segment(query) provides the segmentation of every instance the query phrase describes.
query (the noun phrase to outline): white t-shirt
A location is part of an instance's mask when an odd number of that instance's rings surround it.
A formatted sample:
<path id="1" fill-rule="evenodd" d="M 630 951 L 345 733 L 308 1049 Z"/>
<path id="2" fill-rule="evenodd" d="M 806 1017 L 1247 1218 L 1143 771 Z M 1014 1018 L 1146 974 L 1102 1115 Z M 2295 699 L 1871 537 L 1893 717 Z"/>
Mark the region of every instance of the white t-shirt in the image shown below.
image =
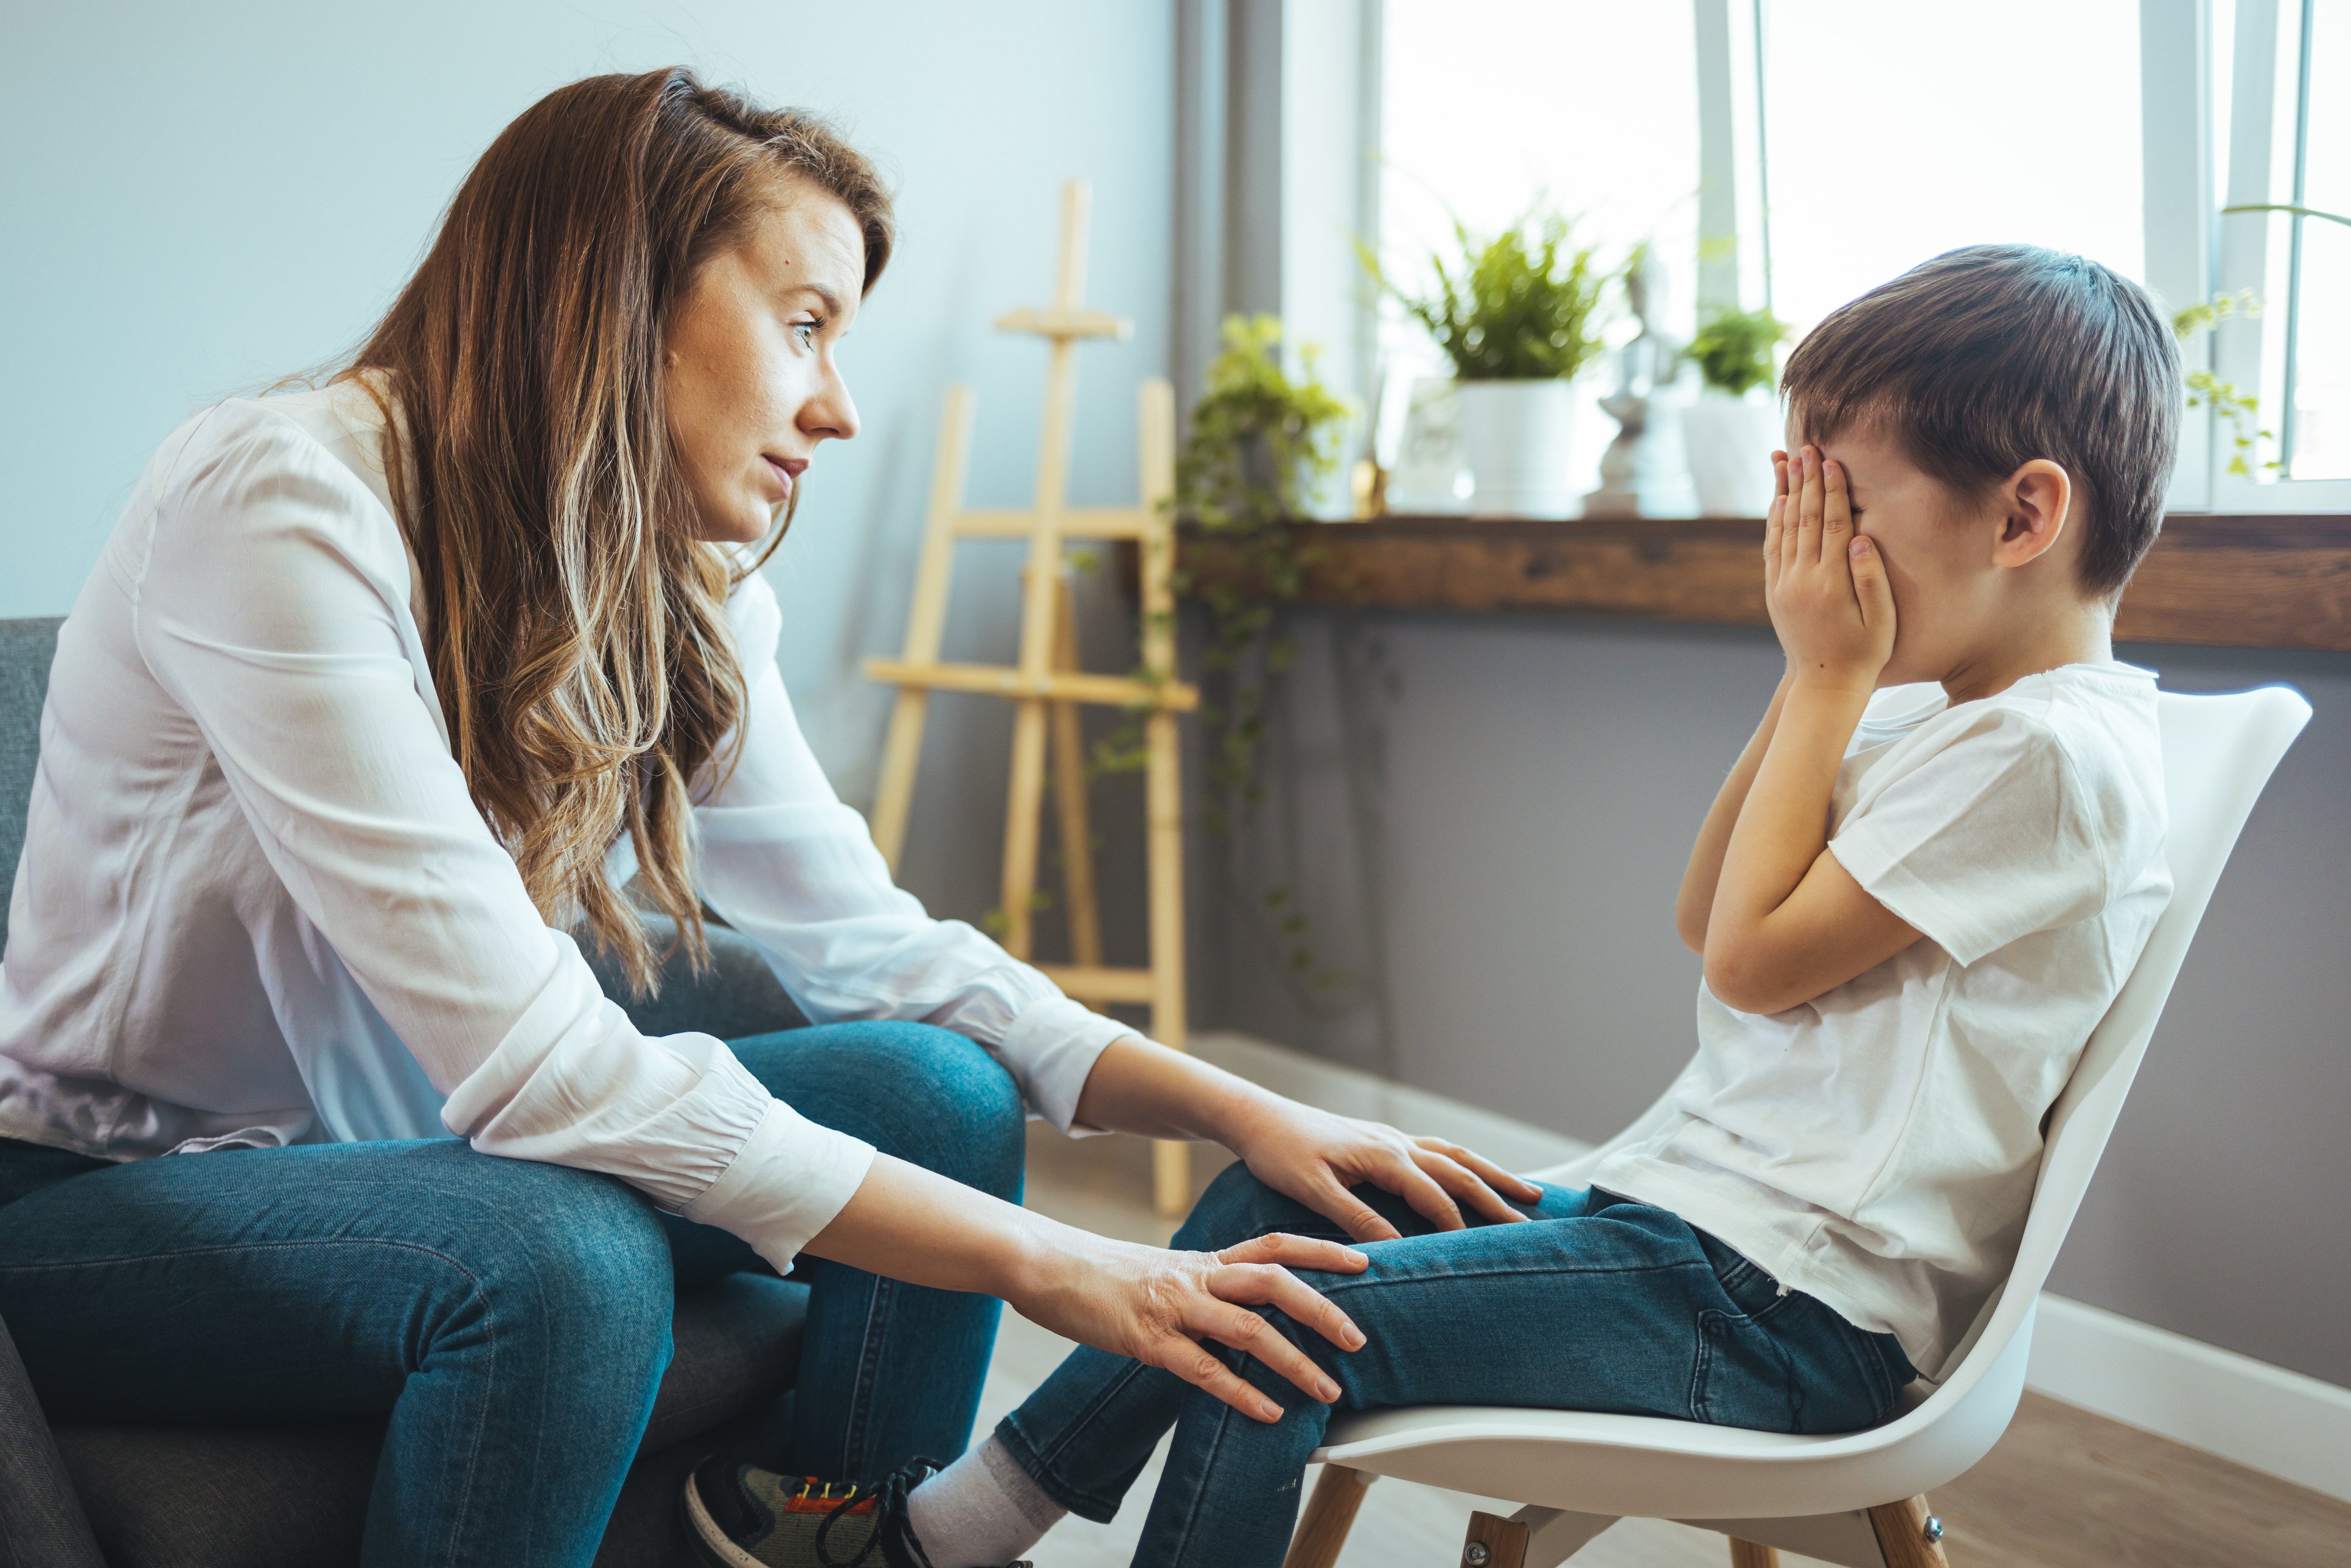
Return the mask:
<path id="1" fill-rule="evenodd" d="M 1841 765 L 1831 809 L 1829 849 L 1865 891 L 1924 935 L 1906 951 L 1811 1001 L 1771 1016 L 1738 1012 L 1700 986 L 1698 1054 L 1672 1091 L 1672 1114 L 1656 1134 L 1612 1155 L 1593 1175 L 1593 1185 L 1672 1210 L 1864 1329 L 1895 1334 L 1913 1365 L 1932 1378 L 2014 1261 L 2043 1149 L 2043 1119 L 2138 956 L 2171 893 L 2155 675 L 2122 664 L 2066 665 L 1954 708 L 1935 685 L 1893 687 L 1874 696 Z"/>

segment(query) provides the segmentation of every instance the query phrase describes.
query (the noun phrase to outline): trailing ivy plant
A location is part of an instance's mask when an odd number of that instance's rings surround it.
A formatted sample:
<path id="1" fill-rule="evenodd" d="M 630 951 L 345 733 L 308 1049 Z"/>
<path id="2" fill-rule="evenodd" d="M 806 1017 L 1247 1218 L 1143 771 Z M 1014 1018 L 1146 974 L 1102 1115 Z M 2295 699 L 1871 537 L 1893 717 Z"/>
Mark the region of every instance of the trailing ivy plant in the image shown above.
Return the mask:
<path id="1" fill-rule="evenodd" d="M 1788 338 L 1791 328 L 1766 307 L 1745 312 L 1733 306 L 1717 306 L 1707 314 L 1684 353 L 1698 366 L 1704 384 L 1740 397 L 1756 386 L 1771 384 L 1775 376 L 1775 349 Z"/>
<path id="2" fill-rule="evenodd" d="M 1178 596 L 1196 600 L 1205 609 L 1208 633 L 1201 657 L 1203 697 L 1199 714 L 1207 744 L 1203 821 L 1212 833 L 1229 841 L 1238 817 L 1266 800 L 1259 757 L 1270 697 L 1296 654 L 1295 643 L 1280 629 L 1279 608 L 1296 598 L 1315 556 L 1298 527 L 1307 493 L 1335 473 L 1351 404 L 1317 380 L 1315 346 L 1299 345 L 1300 374 L 1293 378 L 1283 366 L 1281 322 L 1265 315 L 1228 318 L 1176 462 L 1174 508 L 1217 557 L 1219 570 L 1206 579 L 1178 569 L 1174 584 Z M 1261 896 L 1285 972 L 1327 988 L 1337 977 L 1317 974 L 1304 921 L 1289 889 L 1276 887 Z M 1133 771 L 1144 762 L 1142 710 L 1097 741 L 1092 757 L 1095 771 Z"/>
<path id="3" fill-rule="evenodd" d="M 1577 244 L 1571 220 L 1538 206 L 1499 234 L 1480 237 L 1457 220 L 1453 226 L 1458 258 L 1450 265 L 1442 254 L 1430 254 L 1437 289 L 1424 296 L 1404 287 L 1389 275 L 1367 246 L 1358 249 L 1371 277 L 1430 333 L 1461 381 L 1571 379 L 1599 349 L 1602 292 L 1622 273 L 1600 265 L 1597 246 Z"/>
<path id="4" fill-rule="evenodd" d="M 2273 432 L 2258 427 L 2258 398 L 2203 368 L 2185 373 L 2186 407 L 2210 406 L 2230 427 L 2233 445 L 2225 471 L 2239 476 L 2252 475 L 2258 440 L 2274 440 Z M 2175 335 L 2184 345 L 2197 331 L 2209 329 L 2232 315 L 2258 316 L 2261 304 L 2249 288 L 2233 295 L 2222 294 L 2180 309 L 2171 319 Z M 2261 463 L 2262 468 L 2275 469 L 2279 463 L 2273 459 Z"/>

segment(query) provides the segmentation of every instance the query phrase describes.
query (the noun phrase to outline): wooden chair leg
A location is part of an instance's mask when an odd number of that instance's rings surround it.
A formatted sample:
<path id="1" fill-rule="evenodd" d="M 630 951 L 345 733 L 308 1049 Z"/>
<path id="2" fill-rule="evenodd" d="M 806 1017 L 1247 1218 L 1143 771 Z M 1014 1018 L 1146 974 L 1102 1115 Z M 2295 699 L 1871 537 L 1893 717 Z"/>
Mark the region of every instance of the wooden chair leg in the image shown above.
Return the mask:
<path id="1" fill-rule="evenodd" d="M 1940 1543 L 1943 1532 L 1941 1521 L 1931 1513 L 1926 1496 L 1920 1495 L 1900 1501 L 1873 1508 L 1867 1511 L 1886 1568 L 1949 1568 L 1948 1560 Z"/>
<path id="2" fill-rule="evenodd" d="M 1780 1568 L 1780 1555 L 1776 1548 L 1730 1536 L 1729 1540 L 1732 1568 Z"/>
<path id="3" fill-rule="evenodd" d="M 1527 1523 L 1481 1511 L 1472 1512 L 1460 1561 L 1464 1568 L 1523 1568 L 1531 1531 Z"/>
<path id="4" fill-rule="evenodd" d="M 1296 1528 L 1282 1568 L 1333 1568 L 1374 1476 L 1334 1464 L 1326 1464 Z"/>

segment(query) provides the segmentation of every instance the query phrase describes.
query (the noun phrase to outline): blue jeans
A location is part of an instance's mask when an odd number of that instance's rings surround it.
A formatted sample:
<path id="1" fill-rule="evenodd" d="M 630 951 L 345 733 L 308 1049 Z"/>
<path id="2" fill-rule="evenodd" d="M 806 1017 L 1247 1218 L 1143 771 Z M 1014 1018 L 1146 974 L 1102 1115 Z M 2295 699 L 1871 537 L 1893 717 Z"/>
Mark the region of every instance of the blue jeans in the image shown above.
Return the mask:
<path id="1" fill-rule="evenodd" d="M 389 1413 L 390 1426 L 368 1512 L 365 1564 L 587 1565 L 594 1554 L 670 1357 L 674 1291 L 765 1263 L 735 1236 L 665 1215 L 618 1180 L 559 1166 L 484 1155 L 451 1139 L 228 1151 L 112 1165 L 0 1141 L 0 1308 L 49 1417 L 58 1424 L 271 1424 Z M 791 1468 L 830 1478 L 876 1478 L 918 1453 L 950 1458 L 967 1446 L 1001 1305 L 990 1297 L 921 1289 L 803 1256 L 794 1272 L 812 1289 L 790 1421 Z M 803 1114 L 987 1192 L 1018 1200 L 1024 1153 L 1021 1103 L 1006 1070 L 967 1039 L 924 1024 L 864 1023 L 796 1030 L 734 1042 L 745 1066 Z"/>
<path id="2" fill-rule="evenodd" d="M 1299 1271 L 1363 1329 L 1367 1344 L 1350 1354 L 1272 1310 L 1265 1315 L 1338 1383 L 1340 1410 L 1437 1404 L 1534 1406 L 1675 1417 L 1770 1430 L 1813 1433 L 1854 1430 L 1885 1420 L 1913 1372 L 1891 1336 L 1863 1332 L 1668 1212 L 1599 1192 L 1548 1187 L 1526 1222 L 1436 1233 L 1392 1196 L 1358 1188 L 1405 1236 L 1364 1247 L 1372 1265 L 1363 1275 Z M 1286 1409 L 1272 1426 L 1245 1416 L 1165 1371 L 1081 1347 L 996 1429 L 998 1437 L 1053 1500 L 1083 1518 L 1106 1521 L 1171 1423 L 1176 1437 L 1134 1559 L 1137 1568 L 1270 1568 L 1284 1558 L 1306 1461 L 1322 1440 L 1331 1411 L 1253 1359 L 1227 1352 L 1228 1362 Z M 1274 1230 L 1347 1239 L 1333 1225 L 1232 1166 L 1211 1186 L 1175 1239 L 1178 1248 L 1218 1249 Z"/>

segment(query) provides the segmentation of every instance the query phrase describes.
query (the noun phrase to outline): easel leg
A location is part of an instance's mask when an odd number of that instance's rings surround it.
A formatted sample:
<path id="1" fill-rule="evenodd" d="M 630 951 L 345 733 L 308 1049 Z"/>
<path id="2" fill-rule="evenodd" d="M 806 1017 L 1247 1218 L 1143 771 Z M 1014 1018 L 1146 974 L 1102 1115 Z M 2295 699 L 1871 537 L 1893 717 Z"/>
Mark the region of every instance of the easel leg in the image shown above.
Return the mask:
<path id="1" fill-rule="evenodd" d="M 881 768 L 872 821 L 872 835 L 893 878 L 899 870 L 926 717 L 927 691 L 902 687 L 894 703 Z"/>
<path id="2" fill-rule="evenodd" d="M 1072 957 L 1077 966 L 1092 967 L 1102 963 L 1081 709 L 1075 702 L 1054 702 L 1051 716 L 1053 781 L 1062 864 L 1062 881 Z M 1076 672 L 1080 665 L 1071 585 L 1065 581 L 1059 601 L 1055 667 Z"/>
<path id="3" fill-rule="evenodd" d="M 1176 1050 L 1186 1049 L 1187 1030 L 1185 989 L 1182 811 L 1176 722 L 1174 714 L 1160 710 L 1146 720 L 1146 799 L 1155 1034 L 1161 1042 Z M 1155 1146 L 1154 1184 L 1155 1207 L 1163 1216 L 1176 1217 L 1189 1209 L 1191 1196 L 1189 1145 L 1164 1140 Z"/>
<path id="4" fill-rule="evenodd" d="M 1027 961 L 1033 952 L 1032 909 L 1043 787 L 1048 723 L 1047 704 L 1042 698 L 1025 698 L 1016 706 L 1002 882 L 1002 911 L 1007 923 L 1002 946 L 1013 956 Z"/>

